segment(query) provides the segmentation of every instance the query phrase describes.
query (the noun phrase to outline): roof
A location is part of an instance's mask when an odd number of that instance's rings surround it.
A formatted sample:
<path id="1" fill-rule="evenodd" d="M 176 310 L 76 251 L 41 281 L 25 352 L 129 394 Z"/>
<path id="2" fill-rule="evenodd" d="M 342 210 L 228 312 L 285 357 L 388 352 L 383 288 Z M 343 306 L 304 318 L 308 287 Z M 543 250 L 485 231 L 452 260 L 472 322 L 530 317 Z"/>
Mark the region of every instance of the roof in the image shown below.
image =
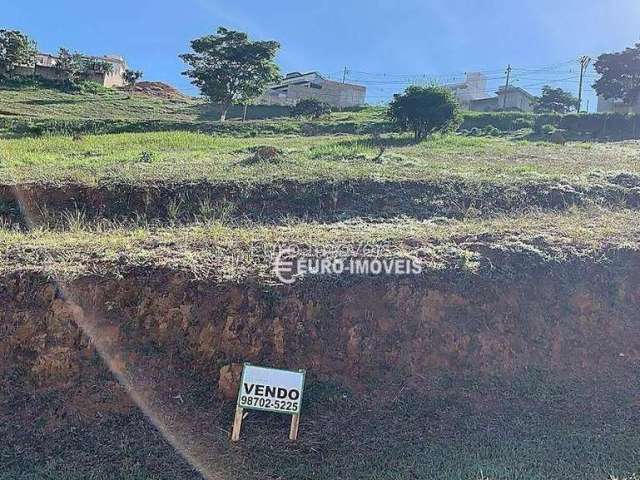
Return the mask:
<path id="1" fill-rule="evenodd" d="M 531 94 L 525 90 L 520 87 L 514 86 L 509 86 L 508 91 L 507 89 L 506 93 L 512 94 L 510 93 L 519 93 L 530 99 L 536 98 Z M 500 87 L 496 93 L 500 95 L 505 93 L 505 87 L 503 86 L 501 87 Z"/>
<path id="2" fill-rule="evenodd" d="M 279 82 L 268 87 L 272 89 L 298 83 L 298 82 L 302 83 L 306 81 L 311 81 L 315 79 L 318 79 L 328 83 L 333 83 L 361 89 L 366 89 L 366 87 L 360 85 L 326 79 L 317 70 L 304 73 L 296 72 L 290 72 L 284 75 L 286 76 Z"/>
<path id="3" fill-rule="evenodd" d="M 35 64 L 39 66 L 50 66 L 54 65 L 58 57 L 59 56 L 47 53 L 38 52 L 35 57 Z M 82 55 L 83 58 L 93 60 L 98 60 L 111 63 L 118 63 L 122 65 L 127 65 L 123 57 L 116 55 L 93 56 L 89 55 Z"/>

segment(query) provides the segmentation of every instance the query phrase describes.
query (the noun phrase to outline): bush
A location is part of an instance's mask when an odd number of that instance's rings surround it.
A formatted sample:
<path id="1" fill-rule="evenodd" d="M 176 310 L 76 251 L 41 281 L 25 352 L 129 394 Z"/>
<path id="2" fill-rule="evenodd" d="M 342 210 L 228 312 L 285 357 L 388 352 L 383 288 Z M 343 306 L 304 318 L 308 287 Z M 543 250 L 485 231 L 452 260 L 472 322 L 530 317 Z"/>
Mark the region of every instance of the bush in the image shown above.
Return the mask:
<path id="1" fill-rule="evenodd" d="M 299 117 L 307 117 L 316 119 L 331 113 L 331 107 L 327 104 L 316 99 L 300 99 L 291 111 L 292 116 Z"/>
<path id="2" fill-rule="evenodd" d="M 107 93 L 111 93 L 110 89 L 97 82 L 93 81 L 87 81 L 81 81 L 77 83 L 78 90 L 82 93 L 92 94 Z"/>
<path id="3" fill-rule="evenodd" d="M 535 122 L 534 118 L 515 118 L 512 124 L 513 130 L 515 130 L 530 129 L 534 127 Z"/>
<path id="4" fill-rule="evenodd" d="M 556 114 L 545 114 L 541 115 L 537 115 L 535 118 L 534 130 L 539 133 L 542 132 L 542 128 L 546 125 L 551 125 L 555 127 L 555 128 L 559 128 L 560 122 L 562 118 L 562 115 Z"/>
<path id="5" fill-rule="evenodd" d="M 0 118 L 0 127 L 15 135 L 34 136 L 45 134 L 54 135 L 129 133 L 156 132 L 161 131 L 184 131 L 208 133 L 241 137 L 251 137 L 269 135 L 305 135 L 360 134 L 369 134 L 382 131 L 392 131 L 393 125 L 389 122 L 319 122 L 309 123 L 290 121 L 258 121 L 236 122 L 199 122 L 156 120 L 66 120 L 51 119 L 33 120 L 25 120 L 21 118 Z"/>
<path id="6" fill-rule="evenodd" d="M 492 125 L 488 125 L 482 129 L 482 133 L 485 135 L 490 136 L 498 136 L 502 134 L 501 130 L 500 130 Z"/>
<path id="7" fill-rule="evenodd" d="M 554 125 L 550 124 L 546 124 L 541 127 L 541 132 L 546 135 L 549 135 L 553 133 L 556 129 L 556 128 Z"/>
<path id="8" fill-rule="evenodd" d="M 388 114 L 401 131 L 413 131 L 416 142 L 426 136 L 438 132 L 443 133 L 457 129 L 462 122 L 459 106 L 451 90 L 438 86 L 421 87 L 417 86 L 409 86 L 403 94 L 396 94 L 390 104 Z"/>
<path id="9" fill-rule="evenodd" d="M 468 111 L 463 113 L 463 122 L 461 128 L 469 130 L 475 127 L 481 129 L 490 125 L 495 127 L 504 132 L 518 130 L 524 128 L 533 128 L 535 121 L 535 115 L 530 113 L 516 112 L 470 112 Z"/>

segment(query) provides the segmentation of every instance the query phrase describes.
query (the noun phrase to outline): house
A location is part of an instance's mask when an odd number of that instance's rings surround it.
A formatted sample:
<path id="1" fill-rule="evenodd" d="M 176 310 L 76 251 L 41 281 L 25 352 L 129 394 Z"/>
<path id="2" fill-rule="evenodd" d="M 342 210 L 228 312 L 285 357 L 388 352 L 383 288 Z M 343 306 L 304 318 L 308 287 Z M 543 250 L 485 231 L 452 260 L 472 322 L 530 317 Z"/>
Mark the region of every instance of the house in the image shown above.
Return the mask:
<path id="1" fill-rule="evenodd" d="M 467 73 L 464 82 L 446 85 L 444 86 L 453 92 L 460 105 L 463 109 L 469 109 L 471 101 L 486 98 L 487 96 L 486 90 L 487 84 L 487 80 L 486 76 L 478 72 Z"/>
<path id="2" fill-rule="evenodd" d="M 97 82 L 106 87 L 121 86 L 125 85 L 123 75 L 128 66 L 122 57 L 115 55 L 109 55 L 107 56 L 83 56 L 84 60 L 99 62 L 105 62 L 112 65 L 112 71 L 107 73 L 99 72 L 98 71 L 89 73 L 84 76 L 85 79 Z M 27 65 L 17 66 L 15 71 L 18 75 L 29 76 L 35 76 L 52 80 L 61 80 L 60 74 L 54 69 L 58 58 L 54 55 L 43 53 L 38 53 L 32 65 Z"/>
<path id="3" fill-rule="evenodd" d="M 316 99 L 338 108 L 363 106 L 365 102 L 366 87 L 358 85 L 328 80 L 317 72 L 303 73 L 293 72 L 287 74 L 283 80 L 277 84 L 271 85 L 265 93 L 257 99 L 257 104 L 268 105 L 279 105 L 292 106 L 302 99 Z"/>
<path id="4" fill-rule="evenodd" d="M 496 92 L 497 96 L 477 99 L 472 99 L 469 103 L 469 110 L 483 112 L 496 111 L 515 110 L 525 112 L 533 112 L 534 102 L 535 97 L 531 94 L 520 87 L 511 86 L 507 88 L 502 87 Z"/>
<path id="5" fill-rule="evenodd" d="M 640 113 L 640 95 L 636 102 L 632 104 L 628 104 L 619 99 L 607 99 L 601 96 L 598 96 L 597 109 L 597 113 L 620 113 L 624 114 L 635 113 Z"/>

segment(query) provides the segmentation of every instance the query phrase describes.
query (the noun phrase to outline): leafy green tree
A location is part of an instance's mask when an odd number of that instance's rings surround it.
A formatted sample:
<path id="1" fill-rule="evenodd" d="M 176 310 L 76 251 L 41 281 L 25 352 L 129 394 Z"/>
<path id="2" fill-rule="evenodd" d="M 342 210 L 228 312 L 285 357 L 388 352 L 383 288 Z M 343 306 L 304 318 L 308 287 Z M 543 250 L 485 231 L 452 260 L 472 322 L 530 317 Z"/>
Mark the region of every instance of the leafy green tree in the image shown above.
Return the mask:
<path id="1" fill-rule="evenodd" d="M 17 65 L 26 65 L 33 64 L 37 52 L 36 43 L 23 33 L 15 30 L 0 29 L 0 80 L 9 77 Z"/>
<path id="2" fill-rule="evenodd" d="M 331 113 L 331 106 L 316 99 L 308 98 L 310 99 L 302 99 L 298 101 L 291 111 L 292 116 L 301 117 L 307 117 L 315 119 L 319 118 L 324 115 L 327 115 Z"/>
<path id="3" fill-rule="evenodd" d="M 114 67 L 112 63 L 96 58 L 81 57 L 80 62 L 81 74 L 85 75 L 98 74 L 108 74 L 113 73 Z"/>
<path id="4" fill-rule="evenodd" d="M 82 55 L 78 53 L 72 53 L 68 50 L 64 48 L 60 48 L 54 64 L 53 69 L 61 80 L 75 86 L 85 72 L 85 65 Z"/>
<path id="5" fill-rule="evenodd" d="M 447 132 L 457 129 L 462 121 L 459 106 L 453 94 L 449 89 L 439 86 L 410 86 L 401 94 L 395 94 L 389 107 L 388 114 L 391 118 L 402 131 L 412 131 L 417 142 L 426 136 L 438 132 Z"/>
<path id="6" fill-rule="evenodd" d="M 633 104 L 638 100 L 640 93 L 640 42 L 633 47 L 627 48 L 623 52 L 610 53 L 600 55 L 594 65 L 595 68 L 600 77 L 593 86 L 597 94 L 607 99 L 620 99 L 629 104 Z"/>
<path id="7" fill-rule="evenodd" d="M 553 88 L 548 85 L 543 86 L 541 96 L 535 98 L 533 107 L 535 113 L 552 113 L 565 114 L 577 108 L 578 104 L 578 100 L 571 93 L 559 88 Z"/>
<path id="8" fill-rule="evenodd" d="M 220 26 L 215 35 L 209 35 L 191 41 L 192 53 L 183 54 L 179 57 L 192 68 L 184 72 L 210 101 L 220 103 L 222 107 L 221 121 L 225 120 L 228 109 L 234 102 L 247 103 L 262 93 L 268 84 L 277 82 L 280 78 L 279 69 L 273 60 L 280 45 L 274 41 L 250 41 L 246 33 L 230 30 Z"/>
<path id="9" fill-rule="evenodd" d="M 134 86 L 137 82 L 138 80 L 142 78 L 143 74 L 143 72 L 138 70 L 136 71 L 127 68 L 123 74 L 123 79 L 128 86 Z"/>

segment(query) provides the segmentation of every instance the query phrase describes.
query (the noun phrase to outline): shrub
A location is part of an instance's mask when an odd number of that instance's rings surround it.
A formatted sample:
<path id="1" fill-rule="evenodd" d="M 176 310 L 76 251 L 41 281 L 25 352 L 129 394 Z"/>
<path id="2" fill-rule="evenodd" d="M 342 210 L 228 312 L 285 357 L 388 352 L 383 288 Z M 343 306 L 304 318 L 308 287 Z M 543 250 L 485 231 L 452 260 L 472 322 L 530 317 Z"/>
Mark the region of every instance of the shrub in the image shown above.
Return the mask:
<path id="1" fill-rule="evenodd" d="M 543 115 L 537 115 L 535 118 L 534 130 L 539 133 L 542 132 L 543 126 L 548 125 L 552 125 L 557 128 L 559 128 L 560 122 L 562 118 L 562 115 L 556 114 L 545 114 Z"/>
<path id="2" fill-rule="evenodd" d="M 331 113 L 331 107 L 327 104 L 316 99 L 300 99 L 291 111 L 292 116 L 299 117 L 307 117 L 316 119 Z"/>
<path id="3" fill-rule="evenodd" d="M 469 130 L 475 127 L 482 129 L 489 125 L 493 126 L 504 132 L 518 130 L 524 128 L 533 128 L 535 120 L 535 116 L 531 113 L 517 112 L 468 112 L 463 112 L 463 122 L 461 128 Z"/>
<path id="4" fill-rule="evenodd" d="M 523 118 L 516 118 L 512 123 L 513 130 L 529 129 L 534 127 L 534 119 L 532 118 L 527 118 L 521 117 Z"/>
<path id="5" fill-rule="evenodd" d="M 87 81 L 82 81 L 78 82 L 78 88 L 81 93 L 94 94 L 105 93 L 109 93 L 110 91 L 108 88 L 95 81 L 85 80 Z"/>
<path id="6" fill-rule="evenodd" d="M 497 136 L 501 135 L 502 132 L 497 128 L 492 125 L 488 125 L 482 129 L 482 133 L 485 135 L 490 136 Z"/>
<path id="7" fill-rule="evenodd" d="M 388 115 L 401 131 L 413 131 L 416 142 L 428 135 L 439 132 L 443 133 L 457 129 L 462 121 L 458 104 L 453 94 L 449 89 L 438 86 L 421 87 L 417 86 L 410 86 L 401 94 L 396 94 L 389 107 Z"/>
<path id="8" fill-rule="evenodd" d="M 122 76 L 124 81 L 125 82 L 127 86 L 134 86 L 139 79 L 143 77 L 143 72 L 138 70 L 136 71 L 137 70 L 126 69 Z"/>
<path id="9" fill-rule="evenodd" d="M 151 163 L 153 160 L 153 153 L 145 150 L 140 153 L 139 158 L 139 162 L 146 163 Z"/>
<path id="10" fill-rule="evenodd" d="M 546 124 L 541 127 L 541 132 L 546 135 L 548 135 L 552 133 L 556 130 L 556 127 L 554 125 L 550 124 Z"/>

